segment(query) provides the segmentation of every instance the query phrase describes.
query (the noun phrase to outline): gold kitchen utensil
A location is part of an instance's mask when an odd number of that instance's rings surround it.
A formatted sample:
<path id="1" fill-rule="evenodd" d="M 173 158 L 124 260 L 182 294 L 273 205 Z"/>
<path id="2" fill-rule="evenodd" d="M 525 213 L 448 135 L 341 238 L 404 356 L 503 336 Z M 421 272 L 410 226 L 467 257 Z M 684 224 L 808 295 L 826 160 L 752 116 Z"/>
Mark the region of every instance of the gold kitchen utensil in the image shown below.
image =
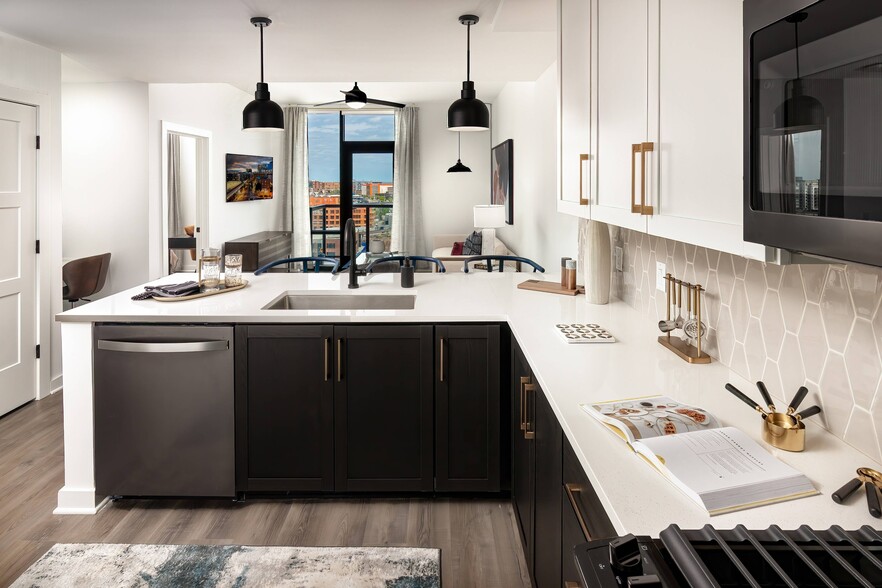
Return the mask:
<path id="1" fill-rule="evenodd" d="M 802 419 L 821 413 L 821 407 L 813 406 L 797 413 L 789 411 L 785 413 L 776 411 L 770 395 L 763 381 L 758 381 L 757 386 L 770 410 L 764 410 L 761 406 L 739 390 L 730 383 L 725 384 L 725 389 L 762 414 L 763 422 L 761 435 L 764 441 L 774 447 L 788 451 L 799 452 L 805 450 L 805 425 Z M 805 396 L 807 392 L 801 387 L 790 407 L 797 405 Z"/>
<path id="2" fill-rule="evenodd" d="M 882 518 L 882 507 L 880 507 L 880 490 L 882 490 L 882 473 L 870 468 L 862 467 L 857 469 L 856 474 L 857 477 L 853 479 L 832 494 L 832 500 L 838 504 L 843 503 L 863 485 L 865 489 L 868 509 L 871 515 L 877 518 Z"/>
<path id="3" fill-rule="evenodd" d="M 666 321 L 659 321 L 659 328 L 665 334 L 657 339 L 659 343 L 669 349 L 686 362 L 697 364 L 711 363 L 711 357 L 706 353 L 702 351 L 702 339 L 705 335 L 706 326 L 701 322 L 701 294 L 703 290 L 701 285 L 688 283 L 673 277 L 670 273 L 665 275 L 667 304 Z M 687 291 L 687 299 L 692 306 L 694 317 L 690 322 L 691 331 L 690 338 L 695 341 L 695 346 L 679 337 L 671 337 L 671 331 L 684 328 L 685 324 L 681 314 L 682 302 L 682 290 L 684 286 Z M 675 299 L 678 311 L 678 318 L 671 320 L 671 301 L 672 295 Z"/>

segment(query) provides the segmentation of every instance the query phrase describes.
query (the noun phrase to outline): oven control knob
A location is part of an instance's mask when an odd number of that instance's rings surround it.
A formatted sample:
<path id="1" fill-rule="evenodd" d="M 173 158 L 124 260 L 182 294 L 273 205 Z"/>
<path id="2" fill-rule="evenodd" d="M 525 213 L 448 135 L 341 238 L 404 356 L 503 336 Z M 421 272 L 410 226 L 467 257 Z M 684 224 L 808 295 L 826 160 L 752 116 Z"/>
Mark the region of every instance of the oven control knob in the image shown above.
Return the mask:
<path id="1" fill-rule="evenodd" d="M 621 572 L 627 572 L 629 576 L 641 568 L 641 555 L 638 540 L 634 535 L 629 534 L 622 537 L 614 539 L 609 542 L 609 549 L 610 563 L 613 568 Z"/>
<path id="2" fill-rule="evenodd" d="M 658 576 L 653 574 L 654 575 L 649 575 L 633 576 L 628 578 L 627 588 L 664 588 Z"/>

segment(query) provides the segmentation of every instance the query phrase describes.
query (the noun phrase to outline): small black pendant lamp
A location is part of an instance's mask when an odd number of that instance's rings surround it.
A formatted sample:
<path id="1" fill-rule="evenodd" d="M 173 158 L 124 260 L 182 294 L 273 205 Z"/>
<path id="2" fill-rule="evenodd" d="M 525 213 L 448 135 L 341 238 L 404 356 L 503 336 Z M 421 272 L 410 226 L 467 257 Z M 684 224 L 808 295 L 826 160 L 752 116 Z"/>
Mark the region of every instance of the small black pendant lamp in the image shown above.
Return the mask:
<path id="1" fill-rule="evenodd" d="M 796 78 L 792 81 L 791 90 L 791 96 L 776 108 L 773 115 L 774 128 L 779 131 L 795 131 L 825 126 L 825 115 L 823 105 L 815 98 L 804 93 L 803 82 L 800 76 L 799 47 L 798 26 L 809 17 L 806 12 L 798 12 L 784 19 L 794 25 L 796 69 Z"/>
<path id="2" fill-rule="evenodd" d="M 448 130 L 455 131 L 482 131 L 489 130 L 490 124 L 490 117 L 488 108 L 481 100 L 477 99 L 473 83 L 470 79 L 470 27 L 478 22 L 479 18 L 474 15 L 463 15 L 459 17 L 459 22 L 467 27 L 467 79 L 463 83 L 461 98 L 452 103 L 448 111 Z"/>
<path id="3" fill-rule="evenodd" d="M 458 133 L 458 158 L 456 163 L 447 170 L 448 173 L 465 172 L 471 172 L 472 170 L 461 162 L 461 135 L 462 134 Z"/>
<path id="4" fill-rule="evenodd" d="M 271 24 L 271 19 L 264 17 L 254 17 L 249 20 L 254 26 L 260 28 L 260 51 L 261 73 L 260 81 L 256 86 L 255 99 L 248 104 L 243 111 L 243 131 L 284 131 L 284 115 L 281 107 L 270 99 L 270 94 L 268 86 L 264 81 L 263 33 L 263 29 Z"/>

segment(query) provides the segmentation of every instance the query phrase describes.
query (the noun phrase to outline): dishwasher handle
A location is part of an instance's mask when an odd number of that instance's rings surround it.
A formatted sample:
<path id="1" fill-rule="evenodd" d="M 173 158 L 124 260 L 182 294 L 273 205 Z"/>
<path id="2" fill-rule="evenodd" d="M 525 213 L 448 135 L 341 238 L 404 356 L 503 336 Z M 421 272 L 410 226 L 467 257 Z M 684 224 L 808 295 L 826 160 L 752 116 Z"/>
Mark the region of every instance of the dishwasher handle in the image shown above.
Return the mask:
<path id="1" fill-rule="evenodd" d="M 98 350 L 140 353 L 179 353 L 220 351 L 229 350 L 229 340 L 196 341 L 188 342 L 144 342 L 109 340 L 98 340 L 97 345 Z"/>

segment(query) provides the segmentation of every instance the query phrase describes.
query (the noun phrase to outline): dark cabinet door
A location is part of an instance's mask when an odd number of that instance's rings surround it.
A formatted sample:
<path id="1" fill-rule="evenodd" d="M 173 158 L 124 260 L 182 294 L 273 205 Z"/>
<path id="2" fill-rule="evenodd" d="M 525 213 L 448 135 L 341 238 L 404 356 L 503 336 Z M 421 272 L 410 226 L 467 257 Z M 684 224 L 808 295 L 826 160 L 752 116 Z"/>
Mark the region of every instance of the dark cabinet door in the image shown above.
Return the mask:
<path id="1" fill-rule="evenodd" d="M 562 480 L 562 430 L 552 409 L 539 386 L 535 383 L 526 386 L 528 410 L 527 429 L 534 433 L 535 454 L 534 519 L 534 580 L 538 588 L 556 588 L 561 586 L 561 496 L 560 491 Z"/>
<path id="2" fill-rule="evenodd" d="M 334 487 L 334 428 L 333 413 L 334 383 L 332 379 L 332 326 L 264 326 L 237 326 L 237 379 L 238 465 L 239 489 L 254 491 L 332 491 Z"/>
<path id="3" fill-rule="evenodd" d="M 433 328 L 429 326 L 398 326 L 342 326 L 334 328 L 334 342 L 336 357 L 334 368 L 335 390 L 335 490 L 340 491 L 433 491 Z"/>
<path id="4" fill-rule="evenodd" d="M 524 356 L 516 343 L 512 340 L 512 367 L 511 420 L 512 442 L 511 489 L 513 507 L 518 522 L 528 568 L 533 571 L 533 558 L 534 536 L 533 531 L 534 511 L 534 445 L 526 429 L 526 404 L 527 386 L 532 385 L 532 374 Z"/>
<path id="5" fill-rule="evenodd" d="M 435 490 L 442 491 L 497 492 L 500 488 L 500 388 L 499 325 L 453 326 L 435 326 Z"/>

